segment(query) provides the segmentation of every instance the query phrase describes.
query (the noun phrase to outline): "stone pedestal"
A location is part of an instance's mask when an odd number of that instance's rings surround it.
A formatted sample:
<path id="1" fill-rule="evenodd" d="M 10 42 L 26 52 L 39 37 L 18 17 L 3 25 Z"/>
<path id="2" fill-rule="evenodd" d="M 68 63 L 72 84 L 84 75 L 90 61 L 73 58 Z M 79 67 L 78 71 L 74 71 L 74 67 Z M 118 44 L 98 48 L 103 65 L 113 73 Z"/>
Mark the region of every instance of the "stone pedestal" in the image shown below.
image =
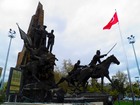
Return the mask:
<path id="1" fill-rule="evenodd" d="M 1 105 L 103 105 L 103 102 L 95 102 L 80 104 L 82 103 L 76 103 L 78 104 L 74 103 L 47 103 L 49 104 L 45 103 L 10 103 L 6 102 L 3 104 Z"/>
<path id="2" fill-rule="evenodd" d="M 86 92 L 88 93 L 82 93 L 76 96 L 72 97 L 65 97 L 64 102 L 65 103 L 102 103 L 102 105 L 112 105 L 110 104 L 112 100 L 111 101 L 111 96 L 105 93 L 90 93 Z"/>
<path id="3" fill-rule="evenodd" d="M 34 103 L 24 103 L 26 102 L 19 103 L 21 102 L 17 103 L 15 99 L 13 102 L 9 102 L 8 104 L 8 102 L 3 104 L 4 105 L 13 105 L 14 102 L 14 105 L 60 105 L 58 104 L 63 105 L 61 104 L 66 105 L 82 105 L 80 104 L 84 105 L 88 105 L 86 104 L 91 105 L 89 104 L 94 105 L 112 105 L 112 103 L 111 96 L 105 93 L 82 93 L 78 95 L 73 95 L 65 96 L 64 99 L 63 103 L 61 103 L 63 102 L 59 103 L 57 97 L 54 96 L 49 102 L 38 103 L 32 102 Z"/>

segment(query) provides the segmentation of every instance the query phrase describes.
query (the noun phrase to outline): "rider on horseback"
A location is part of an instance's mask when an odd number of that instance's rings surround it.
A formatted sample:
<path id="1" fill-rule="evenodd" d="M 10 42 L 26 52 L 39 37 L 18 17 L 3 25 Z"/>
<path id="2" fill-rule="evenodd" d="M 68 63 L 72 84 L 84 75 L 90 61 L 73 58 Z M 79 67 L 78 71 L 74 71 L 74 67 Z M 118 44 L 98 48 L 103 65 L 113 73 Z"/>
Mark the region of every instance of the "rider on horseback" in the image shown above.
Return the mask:
<path id="1" fill-rule="evenodd" d="M 97 63 L 101 64 L 101 62 L 100 58 L 102 58 L 108 55 L 106 54 L 100 55 L 101 51 L 100 53 L 100 50 L 97 50 L 96 53 L 91 61 L 89 65 L 91 66 L 89 67 L 96 68 L 95 70 L 98 69 L 96 65 L 97 65 Z"/>
<path id="2" fill-rule="evenodd" d="M 74 79 L 76 79 L 78 73 L 79 74 L 81 70 L 81 66 L 82 68 L 86 66 L 80 65 L 80 60 L 78 60 L 77 63 L 76 62 L 73 68 L 68 74 Z"/>

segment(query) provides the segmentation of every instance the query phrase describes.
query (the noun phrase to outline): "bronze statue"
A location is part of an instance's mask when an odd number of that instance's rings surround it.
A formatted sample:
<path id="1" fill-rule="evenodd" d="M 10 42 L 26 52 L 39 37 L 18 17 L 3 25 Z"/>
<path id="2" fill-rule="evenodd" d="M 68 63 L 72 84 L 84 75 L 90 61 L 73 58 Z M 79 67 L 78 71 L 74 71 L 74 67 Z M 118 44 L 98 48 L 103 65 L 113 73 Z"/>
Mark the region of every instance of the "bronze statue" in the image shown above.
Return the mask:
<path id="1" fill-rule="evenodd" d="M 33 43 L 34 48 L 38 49 L 40 46 L 41 41 L 42 37 L 41 26 L 39 25 L 36 27 L 34 27 L 34 36 L 32 37 Z"/>
<path id="2" fill-rule="evenodd" d="M 42 37 L 41 41 L 41 45 L 46 46 L 46 37 L 48 36 L 48 32 L 46 30 L 47 26 L 44 25 L 43 28 L 43 30 L 41 30 Z"/>
<path id="3" fill-rule="evenodd" d="M 37 102 L 39 102 L 42 100 L 49 100 L 45 98 L 50 96 L 46 96 L 50 91 L 50 89 L 52 89 L 55 87 L 54 70 L 55 61 L 58 60 L 52 52 L 52 50 L 54 43 L 54 39 L 55 37 L 53 33 L 54 31 L 53 29 L 50 34 L 46 31 L 47 25 L 46 27 L 43 23 L 44 15 L 43 5 L 39 2 L 35 15 L 32 16 L 32 19 L 30 24 L 28 30 L 27 34 L 22 30 L 19 28 L 20 33 L 22 37 L 20 38 L 24 40 L 24 45 L 22 51 L 19 53 L 17 63 L 17 68 L 21 68 L 22 74 L 21 89 L 22 91 L 20 92 L 22 96 L 24 96 L 31 100 L 33 100 Z M 47 36 L 48 38 L 48 44 L 46 48 L 46 46 Z M 37 89 L 38 91 L 34 90 Z M 27 93 L 30 92 L 31 94 Z M 36 97 L 40 96 L 39 97 L 39 98 Z M 26 89 L 28 88 L 29 90 Z"/>
<path id="4" fill-rule="evenodd" d="M 48 51 L 52 52 L 53 44 L 54 46 L 54 41 L 55 37 L 53 33 L 54 33 L 54 30 L 51 30 L 51 33 L 48 33 L 48 43 L 47 47 Z"/>
<path id="5" fill-rule="evenodd" d="M 113 55 L 110 56 L 106 59 L 100 64 L 97 65 L 97 68 L 101 68 L 97 70 L 99 71 L 97 72 L 96 73 L 96 68 L 92 67 L 88 67 L 81 71 L 79 76 L 78 77 L 78 83 L 77 87 L 78 85 L 83 83 L 83 85 L 84 87 L 86 82 L 90 77 L 93 78 L 101 78 L 102 89 L 103 91 L 103 80 L 105 76 L 112 84 L 112 80 L 110 78 L 108 68 L 109 70 L 109 67 L 111 64 L 112 63 L 119 65 L 120 63 L 117 58 Z"/>
<path id="6" fill-rule="evenodd" d="M 106 54 L 100 55 L 101 51 L 100 53 L 100 50 L 97 50 L 96 53 L 91 61 L 89 65 L 92 67 L 93 66 L 94 68 L 97 63 L 101 64 L 101 62 L 100 58 L 102 58 L 108 55 Z"/>
<path id="7" fill-rule="evenodd" d="M 67 81 L 69 86 L 70 86 L 71 83 L 74 87 L 75 85 L 75 81 L 77 81 L 77 77 L 80 73 L 83 68 L 88 67 L 86 66 L 80 65 L 80 60 L 78 60 L 74 65 L 73 69 L 70 71 L 66 77 L 62 77 L 58 83 L 55 85 L 58 85 L 63 82 L 66 81 Z"/>
<path id="8" fill-rule="evenodd" d="M 77 78 L 75 81 L 71 76 L 67 75 L 66 77 L 62 77 L 58 83 L 56 84 L 58 85 L 63 82 L 66 81 L 69 83 L 67 84 L 71 84 L 76 88 L 74 89 L 78 89 L 78 91 L 80 87 L 78 86 L 82 86 L 84 91 L 86 90 L 86 87 L 88 82 L 87 82 L 90 77 L 93 78 L 101 78 L 102 82 L 101 80 L 102 86 L 102 91 L 103 89 L 103 81 L 104 77 L 108 78 L 111 83 L 112 83 L 112 81 L 109 76 L 109 72 L 108 70 L 111 63 L 120 64 L 120 63 L 114 55 L 111 55 L 111 56 L 104 60 L 102 63 L 97 65 L 97 67 L 101 68 L 97 71 L 99 72 L 96 72 L 96 69 L 93 67 L 87 67 L 83 68 L 77 77 Z M 78 82 L 76 86 L 75 83 L 75 82 Z"/>
<path id="9" fill-rule="evenodd" d="M 80 60 L 78 60 L 74 65 L 73 69 L 72 69 L 68 74 L 72 77 L 70 78 L 77 79 L 77 75 L 79 75 L 81 70 L 85 67 L 87 66 L 80 65 Z"/>

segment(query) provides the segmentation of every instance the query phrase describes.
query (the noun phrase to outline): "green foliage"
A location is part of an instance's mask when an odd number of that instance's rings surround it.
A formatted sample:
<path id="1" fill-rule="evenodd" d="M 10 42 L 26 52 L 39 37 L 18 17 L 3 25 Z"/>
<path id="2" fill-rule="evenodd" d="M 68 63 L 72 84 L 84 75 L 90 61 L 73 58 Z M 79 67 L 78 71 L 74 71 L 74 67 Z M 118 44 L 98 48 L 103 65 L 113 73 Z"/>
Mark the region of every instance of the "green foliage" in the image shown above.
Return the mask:
<path id="1" fill-rule="evenodd" d="M 139 83 L 137 82 L 133 84 L 133 91 L 135 95 L 136 96 L 140 96 L 140 94 Z"/>
<path id="2" fill-rule="evenodd" d="M 69 74 L 67 73 L 69 72 L 73 69 L 73 65 L 70 60 L 64 60 L 62 64 L 62 67 L 60 68 L 56 67 L 55 69 L 54 76 L 55 74 L 55 79 L 56 83 L 63 77 L 64 77 Z M 65 81 L 58 86 L 62 88 L 63 88 L 64 91 L 70 92 L 71 88 L 72 87 L 68 87 L 68 85 L 66 81 Z"/>
<path id="3" fill-rule="evenodd" d="M 114 97 L 116 97 L 120 94 L 119 93 L 117 90 L 113 90 L 109 92 L 110 95 Z"/>
<path id="4" fill-rule="evenodd" d="M 3 87 L 0 91 L 0 104 L 4 102 L 6 97 L 6 93 L 7 83 L 8 82 L 4 83 Z"/>
<path id="5" fill-rule="evenodd" d="M 54 76 L 56 84 L 58 81 L 59 83 L 59 80 L 65 75 L 58 69 L 60 68 L 56 67 L 54 72 Z M 62 88 L 63 88 L 63 89 L 65 92 L 67 87 L 68 87 L 66 83 L 67 82 L 64 82 L 58 86 Z"/>
<path id="6" fill-rule="evenodd" d="M 72 65 L 71 60 L 64 60 L 62 66 L 61 70 L 65 75 L 73 69 L 73 63 Z"/>
<path id="7" fill-rule="evenodd" d="M 56 67 L 54 71 L 54 76 L 56 83 L 61 79 L 62 75 L 62 74 L 58 67 Z"/>
<path id="8" fill-rule="evenodd" d="M 127 84 L 127 79 L 128 81 L 127 77 L 128 76 L 124 73 L 120 71 L 118 71 L 113 77 L 112 75 L 112 79 L 114 86 L 115 84 L 115 88 L 114 88 L 117 92 L 123 96 L 125 95 L 125 93 L 126 89 L 125 84 Z"/>
<path id="9" fill-rule="evenodd" d="M 133 105 L 133 102 L 131 101 L 120 101 L 120 105 Z M 135 105 L 140 105 L 140 101 L 135 101 Z M 114 105 L 119 105 L 118 102 L 119 101 L 115 101 Z"/>
<path id="10" fill-rule="evenodd" d="M 140 92 L 139 85 L 137 83 L 133 83 L 135 84 L 132 84 L 133 91 L 135 96 L 138 97 L 136 96 L 140 96 Z M 128 84 L 126 87 L 126 92 L 125 90 L 126 96 L 132 97 L 131 93 L 132 93 L 130 85 Z"/>
<path id="11" fill-rule="evenodd" d="M 115 79 L 119 80 L 120 83 L 127 83 L 127 79 L 128 81 L 127 77 L 128 76 L 124 73 L 120 71 L 119 71 L 113 76 L 112 77 L 113 82 Z"/>
<path id="12" fill-rule="evenodd" d="M 5 92 L 2 90 L 0 90 L 0 104 L 4 102 L 5 98 Z"/>
<path id="13" fill-rule="evenodd" d="M 89 92 L 100 92 L 101 85 L 100 87 L 100 85 L 97 81 L 97 79 L 91 79 L 90 83 L 92 84 L 88 86 L 87 89 Z"/>
<path id="14" fill-rule="evenodd" d="M 95 87 L 97 86 L 93 87 L 88 86 L 87 90 L 90 92 L 100 92 L 99 88 Z"/>

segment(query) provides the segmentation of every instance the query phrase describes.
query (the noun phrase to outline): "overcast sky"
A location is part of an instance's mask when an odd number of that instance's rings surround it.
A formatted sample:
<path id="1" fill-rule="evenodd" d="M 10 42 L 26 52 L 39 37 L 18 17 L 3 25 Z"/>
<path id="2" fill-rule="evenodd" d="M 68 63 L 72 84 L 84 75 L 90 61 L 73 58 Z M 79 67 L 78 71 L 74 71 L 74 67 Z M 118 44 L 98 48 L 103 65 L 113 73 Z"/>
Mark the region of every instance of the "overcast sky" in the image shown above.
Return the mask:
<path id="1" fill-rule="evenodd" d="M 136 40 L 135 44 L 134 44 L 137 56 L 138 62 L 140 62 L 140 51 L 139 47 L 140 43 L 140 28 L 139 30 L 140 24 L 140 0 L 97 0 L 40 0 L 43 5 L 44 13 L 45 14 L 44 23 L 48 27 L 47 30 L 49 32 L 54 28 L 55 39 L 55 43 L 52 51 L 56 56 L 60 60 L 56 62 L 58 67 L 62 66 L 62 63 L 64 59 L 68 60 L 69 58 L 73 64 L 79 60 L 81 60 L 81 64 L 86 65 L 90 62 L 96 51 L 98 48 L 101 52 L 103 54 L 107 53 L 114 44 L 117 43 L 116 47 L 107 55 L 109 56 L 113 54 L 116 56 L 121 63 L 120 65 L 111 65 L 110 70 L 110 76 L 115 75 L 118 70 L 119 70 L 127 74 L 126 65 L 126 59 L 123 48 L 123 45 L 125 49 L 128 62 L 128 66 L 132 80 L 133 82 L 135 79 L 135 77 L 139 76 L 132 47 L 128 42 L 127 37 L 132 34 L 135 36 Z M 23 46 L 23 42 L 20 38 L 19 32 L 16 23 L 18 23 L 23 30 L 27 32 L 31 18 L 35 13 L 39 0 L 5 0 L 0 0 L 0 58 L 0 67 L 4 67 L 10 38 L 8 36 L 8 32 L 10 28 L 16 31 L 16 37 L 12 41 L 9 58 L 7 66 L 7 75 L 10 67 L 15 67 L 17 59 L 17 54 L 21 51 Z M 117 24 L 113 25 L 110 30 L 103 30 L 103 27 L 108 23 L 115 13 L 115 8 L 117 11 L 119 21 L 119 25 Z M 123 40 L 123 43 L 121 41 L 121 35 Z M 120 30 L 118 29 L 120 24 Z M 101 59 L 104 60 L 105 58 Z"/>

